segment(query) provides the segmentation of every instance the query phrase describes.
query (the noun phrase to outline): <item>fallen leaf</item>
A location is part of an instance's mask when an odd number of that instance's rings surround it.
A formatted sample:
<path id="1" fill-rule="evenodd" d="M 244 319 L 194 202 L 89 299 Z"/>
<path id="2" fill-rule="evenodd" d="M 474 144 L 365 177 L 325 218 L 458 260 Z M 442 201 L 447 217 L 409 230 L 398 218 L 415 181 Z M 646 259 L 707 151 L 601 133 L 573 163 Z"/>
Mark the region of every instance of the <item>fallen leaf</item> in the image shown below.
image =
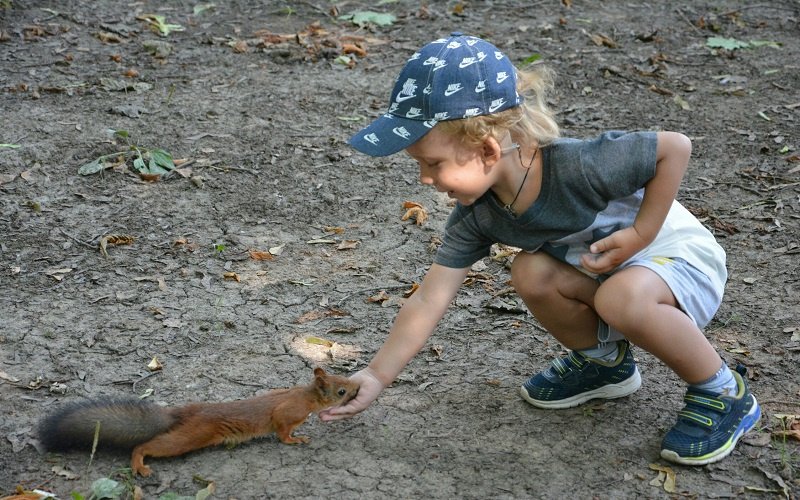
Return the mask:
<path id="1" fill-rule="evenodd" d="M 128 245 L 133 243 L 135 239 L 133 237 L 126 235 L 117 235 L 113 234 L 111 235 L 107 235 L 101 238 L 99 245 L 100 251 L 104 257 L 108 258 L 107 247 L 109 245 Z"/>
<path id="2" fill-rule="evenodd" d="M 148 363 L 147 368 L 152 372 L 161 370 L 163 367 L 162 363 L 154 356 L 152 360 Z"/>
<path id="3" fill-rule="evenodd" d="M 428 217 L 427 210 L 421 205 L 415 202 L 407 201 L 403 203 L 403 208 L 407 209 L 407 210 L 400 220 L 405 221 L 411 218 L 415 219 L 416 225 L 421 225 L 425 223 Z"/>
<path id="4" fill-rule="evenodd" d="M 339 250 L 344 250 L 353 249 L 357 248 L 360 244 L 360 240 L 345 240 L 341 242 L 337 248 Z"/>
<path id="5" fill-rule="evenodd" d="M 251 259 L 259 261 L 268 260 L 273 260 L 274 257 L 271 252 L 267 252 L 250 249 L 248 252 Z"/>
<path id="6" fill-rule="evenodd" d="M 602 34 L 588 34 L 593 43 L 598 46 L 605 46 L 609 48 L 618 48 L 618 44 L 612 39 L 606 35 Z"/>
<path id="7" fill-rule="evenodd" d="M 390 298 L 386 291 L 382 290 L 380 292 L 366 299 L 368 301 L 366 302 L 375 303 L 382 303 L 388 301 Z"/>
<path id="8" fill-rule="evenodd" d="M 680 96 L 676 94 L 673 98 L 673 101 L 677 103 L 683 110 L 691 110 L 691 107 L 687 101 Z"/>
<path id="9" fill-rule="evenodd" d="M 420 285 L 417 283 L 413 283 L 411 288 L 410 289 L 403 292 L 403 297 L 407 298 L 414 294 L 418 289 Z"/>
<path id="10" fill-rule="evenodd" d="M 648 468 L 659 472 L 659 476 L 649 483 L 654 486 L 662 486 L 663 482 L 663 488 L 666 492 L 673 493 L 676 491 L 676 474 L 673 469 L 667 466 L 662 466 L 657 464 L 651 463 Z"/>
<path id="11" fill-rule="evenodd" d="M 51 468 L 53 473 L 66 479 L 70 480 L 74 480 L 80 478 L 80 475 L 68 470 L 62 466 L 56 465 Z"/>
<path id="12" fill-rule="evenodd" d="M 61 268 L 63 269 L 58 269 L 46 271 L 45 274 L 52 277 L 58 281 L 62 281 L 65 275 L 69 273 L 74 269 L 70 268 Z"/>
<path id="13" fill-rule="evenodd" d="M 366 50 L 355 44 L 350 43 L 342 44 L 342 52 L 345 54 L 354 54 L 360 57 L 366 57 L 367 53 Z"/>
<path id="14" fill-rule="evenodd" d="M 223 274 L 224 279 L 226 280 L 240 282 L 241 280 L 240 276 L 237 273 L 233 272 L 227 272 Z"/>
<path id="15" fill-rule="evenodd" d="M 335 342 L 327 340 L 317 337 L 306 337 L 305 342 L 311 344 L 322 345 L 326 347 L 332 347 L 336 343 Z"/>
<path id="16" fill-rule="evenodd" d="M 15 383 L 20 381 L 19 380 L 19 379 L 10 375 L 5 372 L 1 370 L 0 371 L 0 379 Z"/>
<path id="17" fill-rule="evenodd" d="M 667 89 L 662 88 L 655 85 L 652 85 L 647 89 L 661 95 L 671 96 L 675 94 L 671 91 Z"/>
<path id="18" fill-rule="evenodd" d="M 246 53 L 249 49 L 247 42 L 243 40 L 239 40 L 237 41 L 232 43 L 231 45 L 235 53 Z"/>
<path id="19" fill-rule="evenodd" d="M 323 228 L 324 232 L 334 234 L 341 234 L 345 232 L 345 230 L 343 227 L 333 226 L 326 226 Z"/>

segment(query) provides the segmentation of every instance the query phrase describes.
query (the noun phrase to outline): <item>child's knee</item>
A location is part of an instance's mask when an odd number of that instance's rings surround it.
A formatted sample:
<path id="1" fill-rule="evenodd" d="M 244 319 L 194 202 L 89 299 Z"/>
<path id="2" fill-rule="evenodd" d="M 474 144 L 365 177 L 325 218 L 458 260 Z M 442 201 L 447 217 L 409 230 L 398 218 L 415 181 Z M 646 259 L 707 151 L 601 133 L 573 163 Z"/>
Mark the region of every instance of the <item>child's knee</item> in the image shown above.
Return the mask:
<path id="1" fill-rule="evenodd" d="M 534 253 L 521 252 L 514 258 L 511 268 L 512 285 L 520 296 L 530 298 L 545 297 L 556 289 L 558 269 L 556 260 L 549 256 L 540 252 Z"/>

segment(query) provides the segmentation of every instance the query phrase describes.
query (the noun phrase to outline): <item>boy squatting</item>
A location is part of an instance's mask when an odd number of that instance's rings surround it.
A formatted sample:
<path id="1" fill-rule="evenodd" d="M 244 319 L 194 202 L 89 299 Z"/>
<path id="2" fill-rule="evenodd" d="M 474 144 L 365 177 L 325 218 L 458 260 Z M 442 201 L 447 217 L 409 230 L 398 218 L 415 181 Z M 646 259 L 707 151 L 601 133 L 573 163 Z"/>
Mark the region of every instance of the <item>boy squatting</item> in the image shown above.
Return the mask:
<path id="1" fill-rule="evenodd" d="M 520 72 L 496 46 L 478 38 L 455 33 L 424 46 L 407 61 L 392 91 L 389 110 L 348 141 L 354 148 L 371 156 L 386 156 L 403 150 L 420 165 L 420 181 L 458 201 L 448 220 L 443 242 L 420 287 L 401 308 L 386 340 L 367 367 L 351 376 L 362 385 L 357 397 L 346 405 L 321 412 L 323 420 L 345 419 L 367 408 L 423 347 L 454 297 L 473 263 L 488 255 L 494 242 L 522 248 L 511 266 L 512 285 L 540 324 L 571 352 L 522 384 L 520 395 L 535 407 L 555 409 L 573 407 L 594 398 L 619 398 L 638 390 L 642 381 L 631 351 L 631 342 L 656 356 L 688 384 L 684 407 L 661 443 L 661 457 L 680 464 L 700 465 L 718 461 L 730 454 L 741 436 L 757 424 L 761 411 L 744 378 L 744 367 L 731 371 L 701 331 L 720 305 L 727 276 L 724 251 L 709 232 L 675 198 L 692 150 L 688 137 L 674 132 L 608 132 L 589 140 L 559 138 L 559 130 L 546 103 L 545 92 L 553 87 L 547 68 Z"/>

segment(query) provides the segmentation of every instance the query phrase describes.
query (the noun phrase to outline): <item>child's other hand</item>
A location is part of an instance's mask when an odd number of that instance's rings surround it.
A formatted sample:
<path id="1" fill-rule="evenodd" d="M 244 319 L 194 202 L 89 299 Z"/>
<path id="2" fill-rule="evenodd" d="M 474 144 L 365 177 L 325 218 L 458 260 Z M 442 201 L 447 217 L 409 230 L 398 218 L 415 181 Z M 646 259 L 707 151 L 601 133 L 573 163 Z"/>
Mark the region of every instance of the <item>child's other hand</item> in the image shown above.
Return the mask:
<path id="1" fill-rule="evenodd" d="M 584 254 L 581 258 L 581 263 L 584 268 L 591 272 L 598 274 L 608 273 L 649 244 L 632 226 L 615 232 L 591 245 L 589 254 Z"/>
<path id="2" fill-rule="evenodd" d="M 377 397 L 384 388 L 384 384 L 375 376 L 368 367 L 350 376 L 350 379 L 359 383 L 360 385 L 358 396 L 345 405 L 324 410 L 319 413 L 319 417 L 324 421 L 330 421 L 343 419 L 351 417 L 367 408 Z"/>

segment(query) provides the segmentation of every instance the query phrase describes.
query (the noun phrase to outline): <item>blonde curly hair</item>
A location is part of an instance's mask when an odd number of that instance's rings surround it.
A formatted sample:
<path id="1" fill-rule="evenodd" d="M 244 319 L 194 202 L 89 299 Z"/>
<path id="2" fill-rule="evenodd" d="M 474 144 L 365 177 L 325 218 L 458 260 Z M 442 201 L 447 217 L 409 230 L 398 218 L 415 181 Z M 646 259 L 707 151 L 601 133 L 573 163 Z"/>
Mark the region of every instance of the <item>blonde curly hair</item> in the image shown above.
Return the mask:
<path id="1" fill-rule="evenodd" d="M 515 142 L 526 144 L 534 143 L 540 146 L 545 146 L 559 137 L 559 127 L 554 118 L 554 113 L 548 105 L 546 99 L 548 94 L 554 87 L 554 73 L 548 66 L 536 65 L 528 70 L 517 70 L 517 91 L 524 98 L 521 105 L 497 113 L 457 120 L 441 121 L 436 127 L 446 133 L 460 137 L 463 144 L 471 146 L 477 146 L 490 136 L 500 141 L 508 131 Z"/>

